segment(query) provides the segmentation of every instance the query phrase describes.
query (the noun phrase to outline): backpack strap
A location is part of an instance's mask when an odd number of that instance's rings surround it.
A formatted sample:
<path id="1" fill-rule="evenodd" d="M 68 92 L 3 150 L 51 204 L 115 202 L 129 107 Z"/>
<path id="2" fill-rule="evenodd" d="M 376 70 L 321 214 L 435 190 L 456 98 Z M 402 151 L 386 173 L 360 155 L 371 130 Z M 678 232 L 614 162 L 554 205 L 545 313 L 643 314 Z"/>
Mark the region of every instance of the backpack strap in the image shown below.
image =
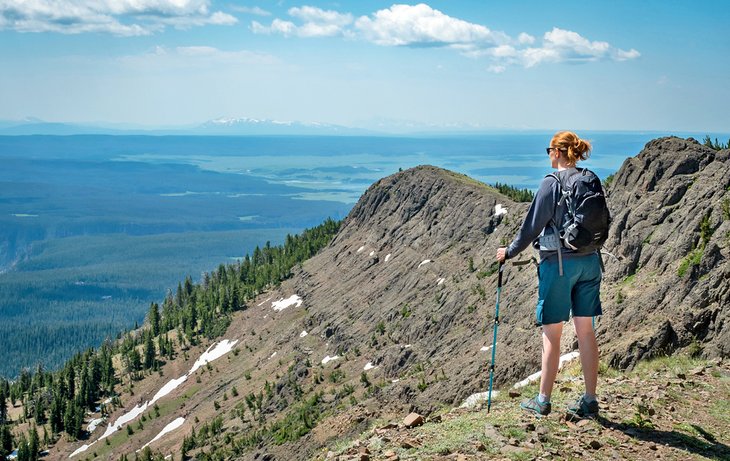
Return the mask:
<path id="1" fill-rule="evenodd" d="M 558 261 L 559 271 L 559 276 L 563 276 L 563 268 L 561 247 L 562 245 L 560 242 L 560 233 L 555 222 L 552 217 L 549 223 L 552 228 L 554 233 L 558 238 L 559 243 L 557 250 Z M 553 216 L 554 217 L 555 212 L 560 205 L 567 199 L 567 195 L 563 189 L 562 183 L 557 175 L 553 173 L 549 173 L 546 177 L 553 177 L 558 183 L 561 196 L 559 200 L 556 204 L 554 209 Z"/>

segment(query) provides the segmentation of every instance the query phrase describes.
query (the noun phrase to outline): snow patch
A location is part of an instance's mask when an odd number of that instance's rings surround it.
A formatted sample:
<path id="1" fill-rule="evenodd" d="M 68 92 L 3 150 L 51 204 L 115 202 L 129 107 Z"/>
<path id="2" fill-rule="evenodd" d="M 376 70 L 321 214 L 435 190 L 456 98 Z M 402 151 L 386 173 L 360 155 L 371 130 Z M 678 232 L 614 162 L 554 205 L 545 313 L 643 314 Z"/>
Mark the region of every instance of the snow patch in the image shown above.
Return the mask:
<path id="1" fill-rule="evenodd" d="M 540 379 L 541 372 L 539 371 L 532 374 L 523 380 L 517 383 L 512 387 L 516 389 L 527 386 L 531 383 Z M 573 360 L 579 356 L 579 351 L 574 351 L 560 357 L 559 362 L 559 369 L 562 369 L 563 365 Z"/>
<path id="2" fill-rule="evenodd" d="M 295 294 L 286 299 L 282 298 L 277 301 L 272 302 L 272 306 L 275 311 L 281 311 L 293 305 L 296 307 L 300 307 L 303 302 L 302 298 L 298 295 Z"/>
<path id="3" fill-rule="evenodd" d="M 445 278 L 439 278 L 437 281 L 437 285 L 441 285 L 445 282 Z"/>
<path id="4" fill-rule="evenodd" d="M 482 402 L 488 401 L 489 397 L 489 392 L 482 392 L 480 393 L 476 393 L 469 396 L 460 406 L 460 408 L 473 408 L 477 405 Z M 492 390 L 492 398 L 496 398 L 499 394 L 499 390 Z"/>
<path id="5" fill-rule="evenodd" d="M 385 260 L 385 262 L 388 262 L 391 257 L 391 254 L 387 254 L 389 255 L 386 255 Z"/>
<path id="6" fill-rule="evenodd" d="M 113 424 L 109 424 L 103 435 L 96 441 L 90 444 L 86 444 L 79 448 L 69 456 L 72 457 L 85 451 L 98 441 L 103 439 L 113 434 L 126 424 L 135 419 L 161 398 L 167 395 L 184 382 L 191 375 L 202 366 L 209 362 L 217 359 L 230 352 L 238 341 L 225 339 L 214 345 L 211 345 L 198 359 L 193 365 L 189 372 L 179 378 L 171 380 L 156 393 L 152 400 L 136 406 L 131 410 L 118 418 Z"/>
<path id="7" fill-rule="evenodd" d="M 179 417 L 173 421 L 163 428 L 162 431 L 149 442 L 136 451 L 138 452 L 142 450 L 151 444 L 158 440 L 164 436 L 168 433 L 173 431 L 177 429 L 183 425 L 185 421 L 184 417 Z"/>
<path id="8" fill-rule="evenodd" d="M 87 432 L 91 433 L 103 422 L 105 418 L 99 418 L 91 421 L 89 423 L 87 427 Z"/>
<path id="9" fill-rule="evenodd" d="M 256 306 L 261 306 L 267 302 L 271 300 L 271 297 L 268 298 Z"/>
<path id="10" fill-rule="evenodd" d="M 331 361 L 333 361 L 338 359 L 341 358 L 337 355 L 330 357 L 329 355 L 322 359 L 321 363 L 324 365 Z"/>
<path id="11" fill-rule="evenodd" d="M 498 216 L 507 214 L 507 209 L 502 206 L 502 204 L 496 204 L 495 207 L 495 211 L 494 216 Z"/>
<path id="12" fill-rule="evenodd" d="M 149 405 L 151 405 L 158 400 L 163 397 L 167 395 L 175 389 L 185 381 L 187 380 L 188 375 L 183 375 L 182 377 L 175 379 L 171 380 L 162 387 L 155 395 Z"/>
<path id="13" fill-rule="evenodd" d="M 85 444 L 73 452 L 69 457 L 72 457 L 87 450 L 88 448 L 96 442 L 91 443 L 93 444 Z M 17 450 L 16 452 L 16 458 L 17 456 Z"/>
<path id="14" fill-rule="evenodd" d="M 364 371 L 367 371 L 373 369 L 378 368 L 371 363 L 373 362 L 368 362 L 364 367 Z"/>
<path id="15" fill-rule="evenodd" d="M 277 354 L 277 351 L 276 351 L 272 353 L 270 357 L 270 359 L 274 358 Z"/>
<path id="16" fill-rule="evenodd" d="M 300 338 L 303 338 L 307 336 L 308 334 L 309 333 L 305 330 L 303 330 L 299 335 Z"/>
<path id="17" fill-rule="evenodd" d="M 238 340 L 233 341 L 226 339 L 221 341 L 214 346 L 210 346 L 195 363 L 188 373 L 189 376 L 206 363 L 217 359 L 230 352 L 238 341 Z"/>
<path id="18" fill-rule="evenodd" d="M 369 255 L 371 257 L 373 257 L 375 255 L 375 251 L 374 250 L 370 252 Z"/>
<path id="19" fill-rule="evenodd" d="M 357 251 L 357 253 L 361 253 L 365 248 L 365 246 L 361 246 Z"/>
<path id="20" fill-rule="evenodd" d="M 491 345 L 489 346 L 483 346 L 480 350 L 480 351 L 485 352 L 486 352 L 492 349 L 493 346 Z"/>
<path id="21" fill-rule="evenodd" d="M 432 262 L 432 260 L 428 259 L 423 261 L 419 264 L 418 268 L 419 268 L 424 265 Z"/>

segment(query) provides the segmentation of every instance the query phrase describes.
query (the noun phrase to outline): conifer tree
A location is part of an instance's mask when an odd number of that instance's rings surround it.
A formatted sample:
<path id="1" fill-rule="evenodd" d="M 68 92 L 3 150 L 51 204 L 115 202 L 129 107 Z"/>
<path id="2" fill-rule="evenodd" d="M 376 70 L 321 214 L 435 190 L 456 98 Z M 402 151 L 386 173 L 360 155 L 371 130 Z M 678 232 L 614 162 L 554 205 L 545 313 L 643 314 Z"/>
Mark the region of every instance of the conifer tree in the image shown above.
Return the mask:
<path id="1" fill-rule="evenodd" d="M 7 397 L 5 391 L 4 386 L 0 386 L 0 425 L 4 425 L 7 420 Z"/>
<path id="2" fill-rule="evenodd" d="M 0 426 L 0 457 L 6 456 L 13 451 L 13 438 L 11 430 L 9 425 L 4 424 Z"/>
<path id="3" fill-rule="evenodd" d="M 144 369 L 150 369 L 154 367 L 156 353 L 154 343 L 152 338 L 152 334 L 146 334 L 145 344 L 144 349 Z"/>
<path id="4" fill-rule="evenodd" d="M 160 333 L 160 321 L 159 306 L 153 302 L 150 307 L 148 315 L 152 336 L 157 337 Z"/>

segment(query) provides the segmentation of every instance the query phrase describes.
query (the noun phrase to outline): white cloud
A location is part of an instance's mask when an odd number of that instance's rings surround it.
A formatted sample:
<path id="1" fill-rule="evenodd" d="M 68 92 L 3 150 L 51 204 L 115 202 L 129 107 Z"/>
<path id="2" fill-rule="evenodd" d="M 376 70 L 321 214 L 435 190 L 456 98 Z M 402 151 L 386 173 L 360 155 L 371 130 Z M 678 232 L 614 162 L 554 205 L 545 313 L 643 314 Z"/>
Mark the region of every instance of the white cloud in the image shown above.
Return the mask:
<path id="1" fill-rule="evenodd" d="M 621 61 L 638 58 L 641 54 L 633 49 L 629 51 L 614 48 L 606 41 L 591 41 L 575 32 L 554 27 L 551 31 L 545 33 L 543 37 L 543 43 L 541 47 L 529 47 L 521 50 L 517 59 L 511 59 L 512 63 L 518 62 L 525 67 L 532 67 L 545 62 L 559 63 L 563 62 L 580 63 L 611 59 Z"/>
<path id="2" fill-rule="evenodd" d="M 487 59 L 491 61 L 487 69 L 493 73 L 502 73 L 512 66 L 532 67 L 546 63 L 584 63 L 603 60 L 625 61 L 638 58 L 641 54 L 633 48 L 628 51 L 616 48 L 604 41 L 591 41 L 576 32 L 555 27 L 543 35 L 541 45 L 535 46 L 537 38 L 523 31 L 515 39 L 502 32 L 491 30 L 485 26 L 449 16 L 425 3 L 415 5 L 395 4 L 390 7 L 356 19 L 350 14 L 308 6 L 290 8 L 287 13 L 294 21 L 276 18 L 267 26 L 255 21 L 251 24 L 252 32 L 262 34 L 278 34 L 287 37 L 313 37 L 342 36 L 366 40 L 381 46 L 438 47 L 451 49 L 465 56 L 476 59 Z"/>
<path id="3" fill-rule="evenodd" d="M 518 38 L 518 42 L 521 44 L 531 44 L 535 42 L 535 37 L 524 32 L 519 34 Z"/>
<path id="4" fill-rule="evenodd" d="M 216 25 L 229 25 L 237 22 L 236 18 L 220 11 L 211 12 L 209 8 L 210 0 L 39 0 L 32 1 L 16 0 L 0 0 L 0 30 L 13 30 L 21 32 L 54 32 L 68 34 L 75 34 L 89 32 L 100 32 L 123 36 L 148 35 L 162 30 L 167 26 L 182 28 L 211 24 Z"/>
<path id="5" fill-rule="evenodd" d="M 473 44 L 477 43 L 496 44 L 504 42 L 508 38 L 505 34 L 493 32 L 485 26 L 468 22 L 463 20 L 451 17 L 425 4 L 412 5 L 394 5 L 387 9 L 383 9 L 374 13 L 371 18 L 367 16 L 362 16 L 356 21 L 355 26 L 366 39 L 383 46 L 442 46 L 460 44 Z"/>
<path id="6" fill-rule="evenodd" d="M 254 33 L 263 34 L 280 34 L 286 37 L 294 36 L 306 38 L 317 37 L 325 37 L 343 35 L 348 35 L 346 27 L 353 22 L 353 16 L 348 13 L 344 14 L 330 10 L 324 10 L 316 7 L 306 6 L 289 8 L 288 13 L 290 16 L 304 22 L 300 26 L 293 22 L 275 18 L 268 27 L 256 21 L 252 22 L 251 29 Z"/>

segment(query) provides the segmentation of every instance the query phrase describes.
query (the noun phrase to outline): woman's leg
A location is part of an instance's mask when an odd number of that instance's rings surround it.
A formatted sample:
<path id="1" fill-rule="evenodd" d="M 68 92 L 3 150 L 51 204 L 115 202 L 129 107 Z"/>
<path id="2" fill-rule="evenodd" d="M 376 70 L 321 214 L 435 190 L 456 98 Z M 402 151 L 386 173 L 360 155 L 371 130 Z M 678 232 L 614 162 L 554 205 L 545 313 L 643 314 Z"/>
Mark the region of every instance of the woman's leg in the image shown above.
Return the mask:
<path id="1" fill-rule="evenodd" d="M 556 376 L 558 371 L 560 352 L 560 342 L 563 326 L 563 322 L 558 323 L 543 325 L 542 330 L 543 345 L 542 354 L 542 366 L 540 386 L 540 393 L 549 399 L 551 395 Z"/>
<path id="2" fill-rule="evenodd" d="M 596 396 L 598 365 L 598 360 L 599 354 L 595 334 L 592 323 L 592 317 L 573 317 L 573 320 L 579 345 L 580 356 L 585 384 L 585 393 L 589 396 Z"/>

